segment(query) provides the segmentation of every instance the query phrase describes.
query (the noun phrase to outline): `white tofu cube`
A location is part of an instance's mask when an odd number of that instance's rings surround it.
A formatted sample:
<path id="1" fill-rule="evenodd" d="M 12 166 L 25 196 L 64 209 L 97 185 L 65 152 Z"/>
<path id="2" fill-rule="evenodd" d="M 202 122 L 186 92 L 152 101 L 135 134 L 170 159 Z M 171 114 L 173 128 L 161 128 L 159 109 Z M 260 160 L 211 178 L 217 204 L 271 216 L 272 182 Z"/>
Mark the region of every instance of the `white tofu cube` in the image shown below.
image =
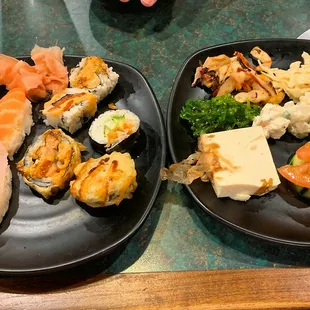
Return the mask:
<path id="1" fill-rule="evenodd" d="M 201 135 L 198 144 L 199 150 L 204 153 L 205 158 L 204 163 L 217 197 L 229 197 L 235 200 L 246 201 L 253 195 L 263 195 L 270 191 L 275 189 L 280 183 L 279 177 L 266 139 L 262 127 L 258 126 L 214 133 Z"/>

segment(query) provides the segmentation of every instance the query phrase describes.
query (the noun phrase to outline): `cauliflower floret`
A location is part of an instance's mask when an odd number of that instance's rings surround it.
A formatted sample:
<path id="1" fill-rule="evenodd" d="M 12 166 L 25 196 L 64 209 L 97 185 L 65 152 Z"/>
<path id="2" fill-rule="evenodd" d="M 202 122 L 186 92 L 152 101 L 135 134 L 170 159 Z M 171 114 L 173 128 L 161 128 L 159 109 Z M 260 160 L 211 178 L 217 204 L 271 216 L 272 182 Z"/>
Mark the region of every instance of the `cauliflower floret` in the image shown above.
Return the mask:
<path id="1" fill-rule="evenodd" d="M 261 111 L 260 115 L 254 118 L 252 126 L 260 126 L 263 128 L 265 135 L 267 139 L 269 138 L 278 139 L 285 134 L 286 130 L 290 124 L 290 120 L 285 117 L 285 111 L 283 107 L 278 105 L 272 104 L 266 104 Z"/>
<path id="2" fill-rule="evenodd" d="M 292 101 L 285 104 L 284 107 L 285 110 L 288 115 L 289 120 L 290 118 L 290 123 L 288 127 L 288 131 L 298 138 L 303 138 L 307 136 L 310 132 L 310 98 L 307 92 L 306 96 L 302 96 L 300 102 L 295 105 Z M 309 97 L 309 101 L 308 99 L 307 97 Z"/>

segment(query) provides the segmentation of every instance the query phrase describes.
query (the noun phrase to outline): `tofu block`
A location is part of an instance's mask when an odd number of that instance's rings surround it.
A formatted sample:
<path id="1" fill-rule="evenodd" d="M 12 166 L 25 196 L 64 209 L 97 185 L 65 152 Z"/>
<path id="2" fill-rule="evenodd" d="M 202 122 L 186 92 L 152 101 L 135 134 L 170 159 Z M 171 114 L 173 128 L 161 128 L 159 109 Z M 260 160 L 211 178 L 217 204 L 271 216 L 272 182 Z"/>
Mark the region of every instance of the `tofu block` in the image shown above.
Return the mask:
<path id="1" fill-rule="evenodd" d="M 280 183 L 279 177 L 262 127 L 258 126 L 214 133 L 201 135 L 198 142 L 198 147 L 204 156 L 204 165 L 214 189 L 217 197 L 229 197 L 235 200 L 246 201 L 253 195 L 261 196 L 275 189 Z"/>

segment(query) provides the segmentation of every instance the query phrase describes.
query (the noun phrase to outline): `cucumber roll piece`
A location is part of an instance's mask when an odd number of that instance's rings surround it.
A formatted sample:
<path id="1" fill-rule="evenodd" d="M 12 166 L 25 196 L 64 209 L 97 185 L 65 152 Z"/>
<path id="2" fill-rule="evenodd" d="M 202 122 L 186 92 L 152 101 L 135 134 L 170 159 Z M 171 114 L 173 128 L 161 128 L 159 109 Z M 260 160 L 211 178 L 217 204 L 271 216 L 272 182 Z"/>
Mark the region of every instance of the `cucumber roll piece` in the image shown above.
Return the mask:
<path id="1" fill-rule="evenodd" d="M 128 110 L 123 109 L 119 110 L 108 111 L 102 114 L 96 119 L 92 123 L 89 130 L 89 135 L 94 149 L 100 153 L 109 153 L 113 151 L 120 151 L 128 149 L 133 144 L 137 137 L 139 132 L 140 120 L 137 115 Z"/>

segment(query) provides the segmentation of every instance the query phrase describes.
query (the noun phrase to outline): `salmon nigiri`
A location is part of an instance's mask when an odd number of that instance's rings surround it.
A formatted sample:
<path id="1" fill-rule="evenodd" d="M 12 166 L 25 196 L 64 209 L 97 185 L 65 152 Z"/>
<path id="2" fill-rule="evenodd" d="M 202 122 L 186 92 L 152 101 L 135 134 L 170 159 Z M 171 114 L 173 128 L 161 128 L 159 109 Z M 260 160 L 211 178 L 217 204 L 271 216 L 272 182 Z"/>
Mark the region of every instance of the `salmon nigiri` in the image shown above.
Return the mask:
<path id="1" fill-rule="evenodd" d="M 0 101 L 0 141 L 7 151 L 10 159 L 12 159 L 14 154 L 18 151 L 22 144 L 25 138 L 25 136 L 30 134 L 31 128 L 33 124 L 32 115 L 32 107 L 30 101 L 27 99 L 23 89 L 13 89 L 6 94 Z"/>
<path id="2" fill-rule="evenodd" d="M 40 47 L 36 44 L 31 53 L 31 57 L 35 64 L 35 68 L 38 73 L 42 75 L 44 84 L 47 90 L 55 94 L 60 92 L 64 90 L 68 87 L 68 74 L 67 67 L 64 66 L 63 57 L 63 49 L 57 46 L 46 48 Z"/>
<path id="3" fill-rule="evenodd" d="M 7 152 L 4 146 L 0 143 L 0 222 L 1 222 L 8 209 L 11 196 L 12 192 L 12 176 L 10 168 L 8 164 L 7 157 Z"/>

